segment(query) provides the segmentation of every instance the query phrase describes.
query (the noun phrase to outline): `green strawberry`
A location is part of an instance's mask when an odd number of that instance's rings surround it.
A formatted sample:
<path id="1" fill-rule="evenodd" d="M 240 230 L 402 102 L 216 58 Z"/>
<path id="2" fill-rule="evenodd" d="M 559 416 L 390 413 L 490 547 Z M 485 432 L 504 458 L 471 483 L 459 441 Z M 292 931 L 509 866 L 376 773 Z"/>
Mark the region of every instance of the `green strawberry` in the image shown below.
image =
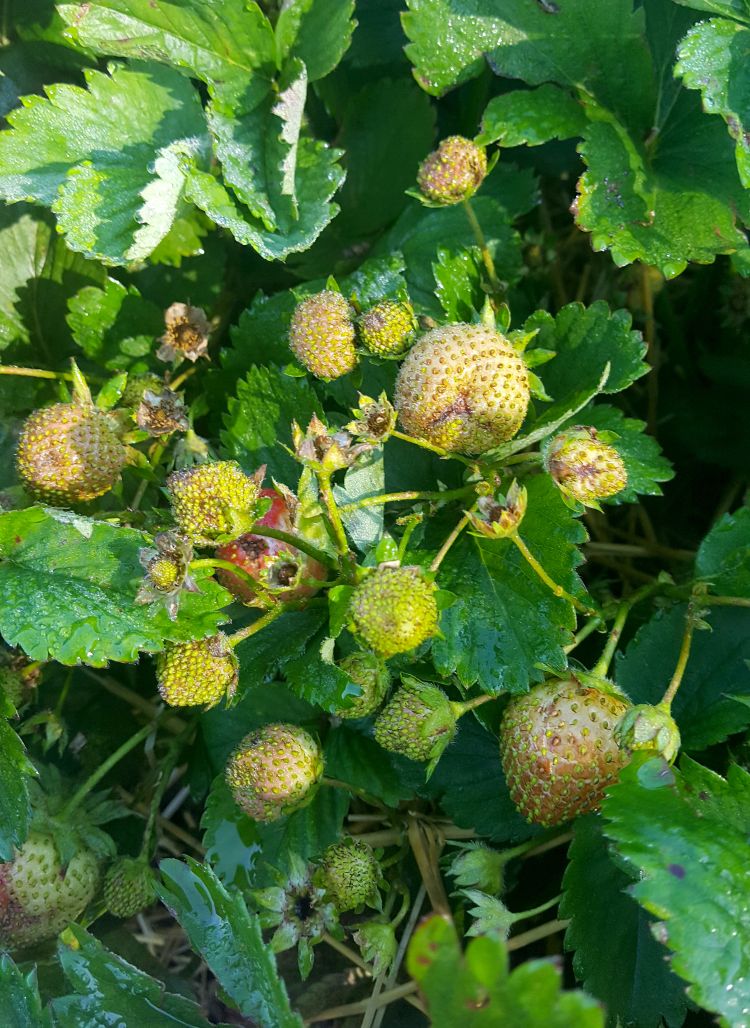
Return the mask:
<path id="1" fill-rule="evenodd" d="M 315 884 L 321 887 L 339 912 L 362 908 L 365 904 L 380 907 L 378 887 L 382 877 L 379 863 L 371 847 L 363 842 L 350 839 L 345 842 L 329 846 L 323 854 L 322 861 L 314 877 Z"/>
<path id="2" fill-rule="evenodd" d="M 223 535 L 235 535 L 247 529 L 255 520 L 259 491 L 258 475 L 247 476 L 236 461 L 219 461 L 202 464 L 171 473 L 166 484 L 170 495 L 174 517 L 181 531 L 192 541 L 211 540 Z"/>
<path id="3" fill-rule="evenodd" d="M 393 357 L 402 355 L 408 348 L 416 328 L 416 321 L 413 307 L 408 302 L 384 301 L 367 310 L 360 318 L 358 325 L 361 343 L 372 353 L 382 357 Z"/>
<path id="4" fill-rule="evenodd" d="M 434 765 L 457 732 L 457 720 L 465 710 L 465 704 L 451 702 L 443 691 L 435 686 L 404 676 L 404 684 L 396 692 L 375 721 L 374 731 L 375 739 L 384 749 L 401 754 L 415 761 L 430 762 Z"/>
<path id="5" fill-rule="evenodd" d="M 332 290 L 325 290 L 306 298 L 297 305 L 291 320 L 289 334 L 289 346 L 301 364 L 315 376 L 327 380 L 336 379 L 352 371 L 357 363 L 353 312 L 347 300 L 339 293 Z"/>
<path id="6" fill-rule="evenodd" d="M 555 435 L 545 454 L 545 467 L 563 493 L 586 505 L 598 507 L 598 501 L 615 495 L 626 487 L 628 478 L 623 459 L 615 448 L 599 439 L 596 430 L 590 427 L 577 426 Z"/>
<path id="7" fill-rule="evenodd" d="M 627 754 L 619 748 L 614 735 L 615 725 L 630 705 L 622 698 L 570 679 L 565 681 L 551 680 L 533 687 L 529 693 L 514 697 L 507 706 L 500 730 L 500 748 L 503 767 L 512 799 L 527 820 L 547 826 L 555 825 L 598 808 L 606 788 L 617 779 L 620 769 L 627 761 Z"/>
<path id="8" fill-rule="evenodd" d="M 435 598 L 435 586 L 424 577 L 418 568 L 403 567 L 397 568 L 381 567 L 363 580 L 353 593 L 349 607 L 352 629 L 375 654 L 383 659 L 411 650 L 438 633 L 439 612 Z"/>
<path id="9" fill-rule="evenodd" d="M 339 665 L 341 670 L 347 674 L 351 681 L 360 687 L 362 693 L 346 708 L 337 709 L 336 714 L 343 719 L 354 719 L 368 716 L 376 711 L 384 701 L 390 684 L 390 675 L 387 668 L 374 654 L 363 652 L 355 652 L 344 658 Z"/>
<path id="10" fill-rule="evenodd" d="M 238 661 L 225 635 L 220 633 L 210 638 L 190 641 L 185 643 L 166 644 L 164 651 L 157 656 L 156 661 L 159 692 L 166 703 L 174 707 L 203 705 L 214 706 L 225 696 L 232 698 L 236 687 L 238 674 Z"/>
<path id="11" fill-rule="evenodd" d="M 156 896 L 153 872 L 146 862 L 141 859 L 128 857 L 121 857 L 112 864 L 105 877 L 103 889 L 103 899 L 109 911 L 114 915 L 123 919 L 130 918 L 150 905 Z"/>
<path id="12" fill-rule="evenodd" d="M 439 144 L 438 149 L 427 156 L 420 166 L 417 179 L 420 190 L 424 196 L 435 204 L 444 205 L 453 205 L 472 196 L 482 183 L 487 173 L 487 162 L 485 150 L 467 138 L 460 136 L 452 136 L 445 139 Z"/>

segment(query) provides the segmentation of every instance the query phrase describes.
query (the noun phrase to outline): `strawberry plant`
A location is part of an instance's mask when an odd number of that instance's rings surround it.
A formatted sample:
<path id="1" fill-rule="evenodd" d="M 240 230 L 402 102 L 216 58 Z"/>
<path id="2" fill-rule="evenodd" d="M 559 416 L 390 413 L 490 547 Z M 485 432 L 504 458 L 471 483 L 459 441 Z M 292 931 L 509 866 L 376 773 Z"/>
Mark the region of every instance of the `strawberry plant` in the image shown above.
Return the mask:
<path id="1" fill-rule="evenodd" d="M 664 1028 L 750 1025 L 750 523 L 747 456 L 750 304 L 750 4 L 744 0 L 583 0 L 12 0 L 4 5 L 0 73 L 0 996 L 8 1025 L 257 1026 Z"/>

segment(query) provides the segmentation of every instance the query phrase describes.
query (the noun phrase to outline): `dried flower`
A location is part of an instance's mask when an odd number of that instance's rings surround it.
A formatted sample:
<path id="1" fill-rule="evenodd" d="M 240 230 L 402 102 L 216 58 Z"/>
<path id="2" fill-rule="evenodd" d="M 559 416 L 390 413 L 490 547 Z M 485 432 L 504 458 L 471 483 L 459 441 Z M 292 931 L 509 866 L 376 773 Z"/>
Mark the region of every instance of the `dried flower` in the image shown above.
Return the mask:
<path id="1" fill-rule="evenodd" d="M 210 330 L 210 326 L 204 311 L 200 308 L 177 302 L 171 305 L 165 312 L 166 331 L 160 340 L 162 344 L 157 353 L 157 358 L 165 362 L 176 361 L 184 358 L 194 362 L 206 354 Z"/>

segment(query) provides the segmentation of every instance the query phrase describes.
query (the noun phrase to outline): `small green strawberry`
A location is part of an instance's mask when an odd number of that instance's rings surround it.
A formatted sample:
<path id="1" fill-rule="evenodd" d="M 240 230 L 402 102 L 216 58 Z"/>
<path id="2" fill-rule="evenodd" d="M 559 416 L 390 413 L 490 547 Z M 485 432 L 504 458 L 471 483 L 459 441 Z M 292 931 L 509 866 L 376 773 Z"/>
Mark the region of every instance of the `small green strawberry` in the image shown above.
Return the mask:
<path id="1" fill-rule="evenodd" d="M 127 857 L 121 857 L 112 864 L 105 877 L 103 889 L 103 898 L 108 910 L 115 916 L 124 919 L 132 917 L 152 904 L 156 895 L 153 871 L 143 859 Z"/>
<path id="2" fill-rule="evenodd" d="M 129 376 L 119 402 L 121 407 L 132 408 L 137 408 L 141 401 L 146 390 L 158 394 L 164 389 L 164 380 L 159 376 L 153 373 L 146 373 L 139 375 Z"/>
<path id="3" fill-rule="evenodd" d="M 231 699 L 236 688 L 238 673 L 238 661 L 225 635 L 219 633 L 210 638 L 179 643 L 168 643 L 156 659 L 157 678 L 159 691 L 165 702 L 176 707 L 205 705 L 209 707 L 216 705 L 225 696 Z"/>
<path id="4" fill-rule="evenodd" d="M 360 341 L 372 353 L 381 357 L 400 357 L 408 349 L 417 326 L 414 311 L 410 303 L 395 301 L 383 301 L 366 311 L 360 318 L 358 324 Z"/>
<path id="5" fill-rule="evenodd" d="M 436 686 L 424 683 L 408 676 L 403 676 L 403 683 L 376 719 L 374 727 L 375 739 L 384 749 L 401 754 L 415 761 L 428 762 L 434 767 L 445 749 L 455 736 L 457 728 L 457 721 L 467 707 L 463 704 L 450 701 L 444 692 Z"/>
<path id="6" fill-rule="evenodd" d="M 259 494 L 261 473 L 251 476 L 246 475 L 236 461 L 219 461 L 202 464 L 171 473 L 167 481 L 174 517 L 183 533 L 195 543 L 225 535 L 235 536 L 248 529 L 255 520 Z"/>
<path id="7" fill-rule="evenodd" d="M 435 597 L 436 586 L 426 579 L 418 568 L 402 567 L 397 568 L 381 567 L 363 580 L 353 593 L 349 609 L 352 629 L 375 654 L 383 659 L 411 650 L 438 633 L 439 612 Z"/>
<path id="8" fill-rule="evenodd" d="M 314 876 L 315 884 L 324 889 L 327 897 L 340 913 L 355 909 L 361 910 L 365 904 L 379 908 L 380 902 L 378 887 L 383 878 L 379 863 L 371 847 L 363 842 L 350 839 L 348 841 L 329 846 L 323 854 L 321 862 Z"/>
<path id="9" fill-rule="evenodd" d="M 500 729 L 500 746 L 503 768 L 512 799 L 526 820 L 547 826 L 557 825 L 578 815 L 597 809 L 607 787 L 616 781 L 620 770 L 627 761 L 627 755 L 617 744 L 614 733 L 616 724 L 630 706 L 624 699 L 572 679 L 547 681 L 532 688 L 529 693 L 514 697 L 507 706 Z"/>
<path id="10" fill-rule="evenodd" d="M 598 506 L 598 501 L 615 495 L 626 487 L 628 478 L 623 459 L 615 448 L 599 439 L 595 428 L 577 426 L 556 435 L 546 451 L 545 458 L 546 469 L 563 492 L 581 503 L 591 506 Z"/>
<path id="11" fill-rule="evenodd" d="M 238 805 L 255 821 L 272 822 L 303 807 L 313 799 L 323 774 L 323 758 L 320 748 L 314 738 L 302 728 L 293 724 L 269 724 L 247 735 L 231 757 L 226 769 L 226 780 Z"/>
<path id="12" fill-rule="evenodd" d="M 420 166 L 417 179 L 420 190 L 427 199 L 439 205 L 453 205 L 471 197 L 481 185 L 487 173 L 487 160 L 485 150 L 467 138 L 460 136 L 452 136 L 445 139 L 439 144 L 438 149 L 427 156 Z"/>
<path id="13" fill-rule="evenodd" d="M 361 690 L 361 694 L 347 707 L 336 710 L 336 714 L 343 719 L 353 719 L 366 717 L 373 713 L 382 705 L 390 685 L 390 675 L 386 666 L 373 654 L 365 652 L 355 652 L 344 658 L 340 663 L 340 668 Z"/>
<path id="14" fill-rule="evenodd" d="M 33 496 L 54 505 L 68 505 L 89 501 L 106 493 L 116 484 L 128 459 L 126 450 L 120 438 L 115 418 L 90 404 L 73 402 L 58 404 L 32 412 L 21 430 L 17 454 L 18 473 L 24 485 Z"/>
<path id="15" fill-rule="evenodd" d="M 336 379 L 352 371 L 357 364 L 353 311 L 347 300 L 339 293 L 332 290 L 325 290 L 306 298 L 297 305 L 291 320 L 289 334 L 289 345 L 299 362 L 316 377 L 327 380 Z"/>

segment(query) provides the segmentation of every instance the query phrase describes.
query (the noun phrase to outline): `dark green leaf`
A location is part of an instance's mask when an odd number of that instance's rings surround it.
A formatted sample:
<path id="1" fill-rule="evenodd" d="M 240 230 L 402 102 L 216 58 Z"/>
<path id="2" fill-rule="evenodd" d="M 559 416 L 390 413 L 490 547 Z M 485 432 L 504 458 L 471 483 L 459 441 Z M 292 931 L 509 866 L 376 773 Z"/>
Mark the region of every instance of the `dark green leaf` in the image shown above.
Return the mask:
<path id="1" fill-rule="evenodd" d="M 258 825 L 243 813 L 234 800 L 222 772 L 215 778 L 207 799 L 201 823 L 207 861 L 225 886 L 246 889 L 251 886 L 257 862 L 261 859 L 261 840 Z"/>
<path id="2" fill-rule="evenodd" d="M 354 0 L 292 0 L 281 8 L 276 24 L 275 34 L 281 58 L 296 57 L 305 62 L 311 82 L 327 75 L 335 68 L 350 45 L 352 32 L 356 24 L 352 19 L 354 8 Z"/>
<path id="3" fill-rule="evenodd" d="M 146 359 L 154 349 L 154 341 L 164 330 L 163 314 L 156 305 L 142 298 L 135 286 L 126 287 L 114 279 L 107 279 L 103 289 L 92 286 L 84 288 L 69 300 L 67 321 L 76 342 L 87 356 L 109 370 L 125 370 L 143 372 L 148 366 Z"/>
<path id="4" fill-rule="evenodd" d="M 28 788 L 28 779 L 35 774 L 34 769 L 26 757 L 24 746 L 17 734 L 4 718 L 0 718 L 0 860 L 6 861 L 12 859 L 14 850 L 24 842 L 27 836 L 32 814 L 30 804 Z"/>
<path id="5" fill-rule="evenodd" d="M 661 1028 L 664 1022 L 671 1028 L 679 1028 L 685 1017 L 684 983 L 669 971 L 662 948 L 652 936 L 653 921 L 626 892 L 632 881 L 612 860 L 597 817 L 590 816 L 576 820 L 564 881 L 560 917 L 571 919 L 565 938 L 566 948 L 574 950 L 574 969 L 584 988 L 605 1005 L 609 1025 L 636 1025 L 640 1028 Z"/>
<path id="6" fill-rule="evenodd" d="M 264 941 L 257 918 L 250 915 L 241 895 L 236 892 L 230 894 L 210 869 L 190 859 L 184 863 L 174 859 L 161 861 L 162 885 L 158 888 L 161 898 L 181 923 L 194 947 L 199 951 L 226 993 L 241 1013 L 257 1022 L 260 1028 L 295 1028 L 303 1022 L 291 1009 L 285 987 L 279 976 L 271 950 Z"/>
<path id="7" fill-rule="evenodd" d="M 0 958 L 0 1002 L 3 1012 L 3 1021 L 5 1028 L 51 1028 L 51 1020 L 49 1011 L 43 1008 L 36 978 L 36 968 L 24 975 L 8 954 L 3 954 Z"/>
<path id="8" fill-rule="evenodd" d="M 351 701 L 357 693 L 347 674 L 336 665 L 328 662 L 322 657 L 321 648 L 327 638 L 324 630 L 312 639 L 303 655 L 286 663 L 284 667 L 284 675 L 291 691 L 307 702 L 317 706 L 329 713 L 334 713 L 349 706 Z"/>
<path id="9" fill-rule="evenodd" d="M 714 526 L 702 542 L 696 558 L 696 575 L 712 584 L 714 591 L 740 597 L 750 598 L 750 508 L 742 507 L 733 514 L 725 514 Z"/>
<path id="10" fill-rule="evenodd" d="M 389 806 L 396 807 L 399 802 L 408 798 L 424 783 L 424 769 L 411 761 L 382 749 L 372 738 L 345 724 L 341 724 L 329 733 L 325 745 L 326 770 L 327 774 L 376 796 Z"/>
<path id="11" fill-rule="evenodd" d="M 65 664 L 83 663 L 103 667 L 109 660 L 136 661 L 139 651 L 159 652 L 168 641 L 181 641 L 211 635 L 225 619 L 220 612 L 229 596 L 203 569 L 196 574 L 201 592 L 183 596 L 177 621 L 171 621 L 164 608 L 136 605 L 135 597 L 144 575 L 137 555 L 150 541 L 143 533 L 52 508 L 34 507 L 0 515 L 0 588 L 5 600 L 0 615 L 0 631 L 8 644 L 20 646 L 33 660 L 53 659 Z"/>
<path id="12" fill-rule="evenodd" d="M 516 90 L 493 98 L 485 109 L 479 141 L 485 144 L 496 142 L 501 146 L 508 147 L 523 145 L 536 146 L 554 139 L 565 139 L 583 135 L 587 122 L 583 108 L 569 93 L 552 84 L 545 84 L 534 90 Z"/>
<path id="13" fill-rule="evenodd" d="M 437 261 L 433 263 L 433 273 L 437 284 L 435 292 L 449 322 L 471 322 L 482 309 L 486 294 L 482 288 L 483 267 L 479 247 L 472 247 L 453 252 L 440 248 L 437 253 Z"/>
<path id="14" fill-rule="evenodd" d="M 746 0 L 674 0 L 676 2 L 693 9 L 726 16 L 750 23 L 750 3 Z"/>
<path id="15" fill-rule="evenodd" d="M 684 757 L 679 771 L 672 769 L 659 757 L 633 761 L 621 774 L 621 784 L 611 789 L 603 807 L 607 834 L 637 880 L 631 891 L 639 903 L 659 920 L 656 937 L 672 951 L 672 970 L 690 982 L 688 997 L 721 1017 L 724 1024 L 741 1026 L 750 1010 L 750 897 L 746 861 L 747 834 L 750 829 L 750 776 L 737 766 L 730 766 L 726 780 Z"/>

